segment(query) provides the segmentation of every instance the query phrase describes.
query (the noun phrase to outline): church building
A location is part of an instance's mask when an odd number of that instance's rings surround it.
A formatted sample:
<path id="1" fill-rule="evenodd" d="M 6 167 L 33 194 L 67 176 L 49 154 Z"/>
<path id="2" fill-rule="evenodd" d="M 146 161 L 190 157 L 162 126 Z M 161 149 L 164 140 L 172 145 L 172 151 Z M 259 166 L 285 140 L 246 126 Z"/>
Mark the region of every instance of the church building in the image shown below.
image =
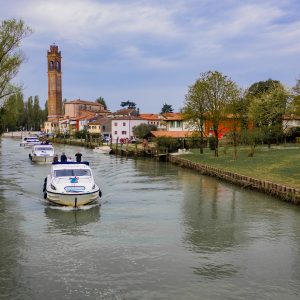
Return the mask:
<path id="1" fill-rule="evenodd" d="M 108 112 L 102 104 L 96 102 L 77 99 L 77 100 L 68 101 L 64 103 L 64 108 L 63 110 L 62 97 L 62 76 L 61 53 L 59 50 L 57 45 L 51 45 L 50 48 L 47 52 L 48 83 L 48 116 L 47 120 L 44 124 L 44 129 L 46 133 L 60 132 L 63 123 L 63 130 L 66 131 L 74 131 L 79 130 L 77 124 L 79 119 L 81 119 L 85 117 L 90 118 L 97 116 L 106 116 Z"/>

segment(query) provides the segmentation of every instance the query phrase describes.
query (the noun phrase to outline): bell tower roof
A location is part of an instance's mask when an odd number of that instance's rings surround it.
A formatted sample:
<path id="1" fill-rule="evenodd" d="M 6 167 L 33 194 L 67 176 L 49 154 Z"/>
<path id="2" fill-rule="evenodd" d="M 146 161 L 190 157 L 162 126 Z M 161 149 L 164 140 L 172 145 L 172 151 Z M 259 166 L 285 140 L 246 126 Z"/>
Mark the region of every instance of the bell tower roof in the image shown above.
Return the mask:
<path id="1" fill-rule="evenodd" d="M 50 52 L 48 49 L 48 55 L 51 54 L 55 54 L 60 56 L 61 54 L 60 50 L 59 52 L 58 50 L 58 46 L 54 44 L 52 45 L 50 45 Z"/>

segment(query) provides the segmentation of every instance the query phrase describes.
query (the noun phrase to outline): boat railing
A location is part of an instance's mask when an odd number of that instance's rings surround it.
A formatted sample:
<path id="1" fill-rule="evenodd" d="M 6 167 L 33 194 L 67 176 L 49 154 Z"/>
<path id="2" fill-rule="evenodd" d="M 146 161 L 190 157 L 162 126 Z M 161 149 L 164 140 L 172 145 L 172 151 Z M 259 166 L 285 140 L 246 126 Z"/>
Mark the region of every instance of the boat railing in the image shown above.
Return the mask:
<path id="1" fill-rule="evenodd" d="M 80 162 L 70 161 L 63 162 L 57 161 L 59 162 L 54 162 L 51 164 L 56 165 L 61 165 L 72 164 L 81 165 L 79 164 L 84 164 L 88 166 L 89 166 L 89 162 L 88 161 L 84 161 Z"/>

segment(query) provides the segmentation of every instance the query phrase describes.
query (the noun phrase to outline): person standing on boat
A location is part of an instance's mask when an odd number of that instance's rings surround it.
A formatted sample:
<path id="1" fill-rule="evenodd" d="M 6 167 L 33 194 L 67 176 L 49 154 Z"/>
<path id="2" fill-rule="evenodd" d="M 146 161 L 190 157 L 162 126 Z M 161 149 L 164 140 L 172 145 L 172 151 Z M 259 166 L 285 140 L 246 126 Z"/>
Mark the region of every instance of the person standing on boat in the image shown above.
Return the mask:
<path id="1" fill-rule="evenodd" d="M 82 154 L 78 151 L 75 155 L 76 159 L 76 162 L 81 162 L 82 158 Z"/>
<path id="2" fill-rule="evenodd" d="M 67 162 L 67 157 L 64 152 L 63 152 L 61 156 L 61 162 Z"/>
<path id="3" fill-rule="evenodd" d="M 56 163 L 58 162 L 58 155 L 56 154 L 53 158 L 53 162 Z"/>

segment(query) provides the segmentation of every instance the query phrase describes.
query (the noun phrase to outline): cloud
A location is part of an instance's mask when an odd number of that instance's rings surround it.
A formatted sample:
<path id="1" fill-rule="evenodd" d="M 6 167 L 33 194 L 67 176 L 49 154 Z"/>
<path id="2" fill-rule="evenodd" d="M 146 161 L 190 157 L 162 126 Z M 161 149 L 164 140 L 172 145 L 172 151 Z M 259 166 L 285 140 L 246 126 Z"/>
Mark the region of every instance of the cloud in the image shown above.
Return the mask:
<path id="1" fill-rule="evenodd" d="M 158 93 L 164 94 L 164 90 L 173 95 L 167 87 L 188 85 L 192 83 L 200 72 L 216 69 L 246 85 L 269 77 L 273 77 L 291 85 L 299 72 L 300 30 L 300 2 L 296 0 L 281 1 L 277 0 L 227 0 L 221 1 L 199 0 L 88 0 L 50 0 L 20 0 L 10 1 L 1 0 L 0 18 L 20 17 L 34 29 L 34 34 L 24 41 L 25 51 L 29 58 L 29 63 L 24 65 L 26 78 L 37 76 L 25 85 L 29 87 L 40 77 L 46 80 L 45 69 L 39 65 L 45 61 L 45 54 L 49 44 L 53 42 L 57 43 L 63 55 L 64 77 L 66 84 L 79 81 L 83 89 L 88 82 L 93 82 L 98 97 L 99 84 L 114 86 L 120 82 L 126 91 L 133 91 L 138 88 L 148 94 L 148 90 L 157 90 L 157 85 L 161 83 Z M 183 98 L 186 91 L 177 89 L 178 99 Z M 87 88 L 93 93 L 92 84 Z M 40 72 L 29 70 L 29 66 Z"/>
<path id="2" fill-rule="evenodd" d="M 176 30 L 174 30 L 174 24 L 172 21 L 173 10 L 168 10 L 162 7 L 144 4 L 142 5 L 138 2 L 130 4 L 126 3 L 108 2 L 110 3 L 91 1 L 78 1 L 80 0 L 66 1 L 54 0 L 52 1 L 41 1 L 35 2 L 22 8 L 23 15 L 30 20 L 39 34 L 46 34 L 52 31 L 57 33 L 59 39 L 69 40 L 74 43 L 91 46 L 106 43 L 108 39 L 112 40 L 117 37 L 122 38 L 122 34 L 126 34 L 130 39 L 130 35 L 147 35 L 159 38 L 167 38 L 176 35 Z"/>

